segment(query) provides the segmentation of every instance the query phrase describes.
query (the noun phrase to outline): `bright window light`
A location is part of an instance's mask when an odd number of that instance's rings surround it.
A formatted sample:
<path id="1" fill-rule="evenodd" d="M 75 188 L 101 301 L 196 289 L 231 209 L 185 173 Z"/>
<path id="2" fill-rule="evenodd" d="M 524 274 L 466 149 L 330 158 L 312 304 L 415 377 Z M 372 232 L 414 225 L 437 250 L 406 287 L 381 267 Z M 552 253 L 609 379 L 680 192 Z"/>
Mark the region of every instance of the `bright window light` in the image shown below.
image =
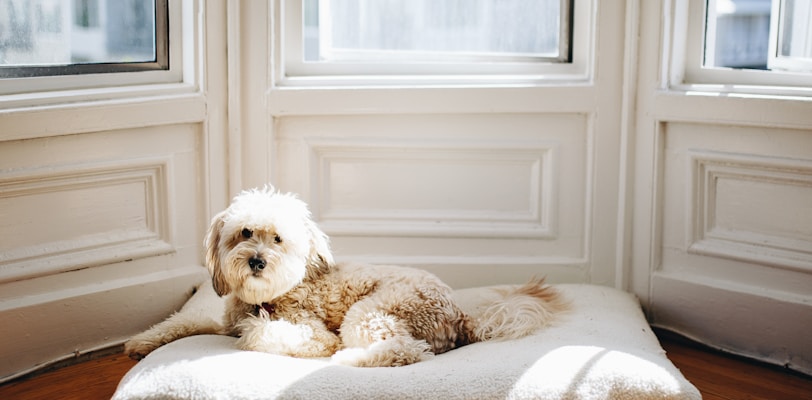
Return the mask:
<path id="1" fill-rule="evenodd" d="M 570 62 L 569 40 L 569 2 L 558 0 L 306 0 L 304 7 L 304 62 L 452 62 L 467 61 L 506 62 L 525 61 Z"/>
<path id="2" fill-rule="evenodd" d="M 0 78 L 16 78 L 23 77 L 168 69 L 168 45 L 167 0 L 0 0 Z"/>

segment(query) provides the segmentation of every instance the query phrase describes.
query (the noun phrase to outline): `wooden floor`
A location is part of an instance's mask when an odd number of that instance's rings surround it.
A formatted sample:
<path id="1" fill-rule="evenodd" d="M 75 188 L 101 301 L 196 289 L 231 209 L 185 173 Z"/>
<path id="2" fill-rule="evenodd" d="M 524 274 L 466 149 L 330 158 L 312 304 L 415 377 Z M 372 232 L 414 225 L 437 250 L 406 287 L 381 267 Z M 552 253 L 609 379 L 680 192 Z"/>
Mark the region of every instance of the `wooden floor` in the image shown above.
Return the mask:
<path id="1" fill-rule="evenodd" d="M 731 400 L 754 399 L 785 400 L 812 400 L 812 378 L 775 367 L 715 352 L 670 333 L 658 331 L 661 342 L 671 360 L 693 384 L 699 388 L 705 400 L 727 399 Z M 0 386 L 0 399 L 109 399 L 114 392 L 119 380 L 136 363 L 120 353 L 116 353 L 10 382 Z"/>
<path id="2" fill-rule="evenodd" d="M 119 352 L 111 355 L 104 356 L 43 373 L 35 374 L 12 381 L 0 386 L 0 399 L 57 399 L 61 400 L 80 399 L 110 399 L 114 392 L 120 379 L 136 362 Z"/>
<path id="3" fill-rule="evenodd" d="M 656 331 L 669 359 L 677 366 L 686 378 L 700 390 L 704 400 L 735 400 L 754 399 L 777 400 L 812 400 L 812 377 L 804 375 L 775 366 L 761 363 L 714 351 L 669 332 Z"/>

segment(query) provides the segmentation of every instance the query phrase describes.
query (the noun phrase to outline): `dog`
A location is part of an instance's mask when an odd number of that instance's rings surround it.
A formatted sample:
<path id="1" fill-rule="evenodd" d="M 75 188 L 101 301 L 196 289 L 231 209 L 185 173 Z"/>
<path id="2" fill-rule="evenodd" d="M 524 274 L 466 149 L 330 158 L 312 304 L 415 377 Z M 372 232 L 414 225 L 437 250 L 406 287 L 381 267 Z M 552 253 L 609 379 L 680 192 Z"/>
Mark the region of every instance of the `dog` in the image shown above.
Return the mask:
<path id="1" fill-rule="evenodd" d="M 226 209 L 213 218 L 204 241 L 206 262 L 214 292 L 225 299 L 225 311 L 222 322 L 177 313 L 165 321 L 130 339 L 125 345 L 125 351 L 131 358 L 140 359 L 159 346 L 187 336 L 199 334 L 223 334 L 238 337 L 236 344 L 240 349 L 305 358 L 330 357 L 335 364 L 363 367 L 388 367 L 410 365 L 462 346 L 480 341 L 514 339 L 529 335 L 551 322 L 569 304 L 560 293 L 540 279 L 502 290 L 494 301 L 478 316 L 466 315 L 454 301 L 451 288 L 430 272 L 414 268 L 334 262 L 327 236 L 312 219 L 307 205 L 293 194 L 279 192 L 270 186 L 241 192 Z"/>

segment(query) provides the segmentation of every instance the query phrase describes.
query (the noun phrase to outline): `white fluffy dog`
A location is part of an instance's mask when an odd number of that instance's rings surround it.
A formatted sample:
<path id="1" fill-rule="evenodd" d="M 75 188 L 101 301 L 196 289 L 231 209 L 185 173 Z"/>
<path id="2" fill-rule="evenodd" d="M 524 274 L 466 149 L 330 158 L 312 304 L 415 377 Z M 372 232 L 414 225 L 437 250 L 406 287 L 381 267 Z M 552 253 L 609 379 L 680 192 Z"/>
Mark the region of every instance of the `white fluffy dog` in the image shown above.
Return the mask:
<path id="1" fill-rule="evenodd" d="M 223 324 L 177 314 L 125 343 L 125 350 L 132 358 L 141 358 L 156 348 L 177 339 L 195 334 L 220 333 L 239 337 L 237 344 L 241 349 L 298 357 L 331 357 L 334 362 L 347 365 L 371 367 L 408 365 L 467 344 L 485 340 L 518 338 L 530 334 L 548 323 L 554 314 L 567 307 L 558 292 L 538 280 L 501 292 L 498 300 L 476 317 L 464 314 L 451 298 L 452 290 L 435 276 L 423 270 L 391 266 L 376 266 L 334 262 L 326 236 L 311 219 L 307 206 L 293 195 L 280 193 L 268 187 L 240 193 L 226 210 L 215 216 L 205 239 L 206 259 L 215 292 L 220 296 L 227 296 Z"/>

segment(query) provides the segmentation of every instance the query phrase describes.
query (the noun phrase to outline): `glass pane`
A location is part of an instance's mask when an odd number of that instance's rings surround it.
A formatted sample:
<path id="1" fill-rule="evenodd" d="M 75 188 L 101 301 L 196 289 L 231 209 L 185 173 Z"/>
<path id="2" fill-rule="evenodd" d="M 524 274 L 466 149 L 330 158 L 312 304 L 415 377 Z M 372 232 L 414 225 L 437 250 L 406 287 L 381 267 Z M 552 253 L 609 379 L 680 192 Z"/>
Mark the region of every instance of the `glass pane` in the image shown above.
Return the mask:
<path id="1" fill-rule="evenodd" d="M 812 0 L 786 0 L 782 2 L 781 22 L 778 52 L 778 56 L 797 58 L 812 58 L 812 31 L 810 22 L 812 17 Z"/>
<path id="2" fill-rule="evenodd" d="M 47 66 L 92 63 L 131 63 L 156 61 L 156 0 L 0 0 L 0 66 Z"/>
<path id="3" fill-rule="evenodd" d="M 559 44 L 562 25 L 562 0 L 306 0 L 304 10 L 305 29 L 304 33 L 305 61 L 375 60 L 422 61 L 448 60 L 448 56 L 499 57 L 562 57 Z"/>
<path id="4" fill-rule="evenodd" d="M 771 0 L 710 0 L 708 4 L 704 67 L 720 67 L 762 69 L 766 69 L 768 63 L 770 30 Z"/>

